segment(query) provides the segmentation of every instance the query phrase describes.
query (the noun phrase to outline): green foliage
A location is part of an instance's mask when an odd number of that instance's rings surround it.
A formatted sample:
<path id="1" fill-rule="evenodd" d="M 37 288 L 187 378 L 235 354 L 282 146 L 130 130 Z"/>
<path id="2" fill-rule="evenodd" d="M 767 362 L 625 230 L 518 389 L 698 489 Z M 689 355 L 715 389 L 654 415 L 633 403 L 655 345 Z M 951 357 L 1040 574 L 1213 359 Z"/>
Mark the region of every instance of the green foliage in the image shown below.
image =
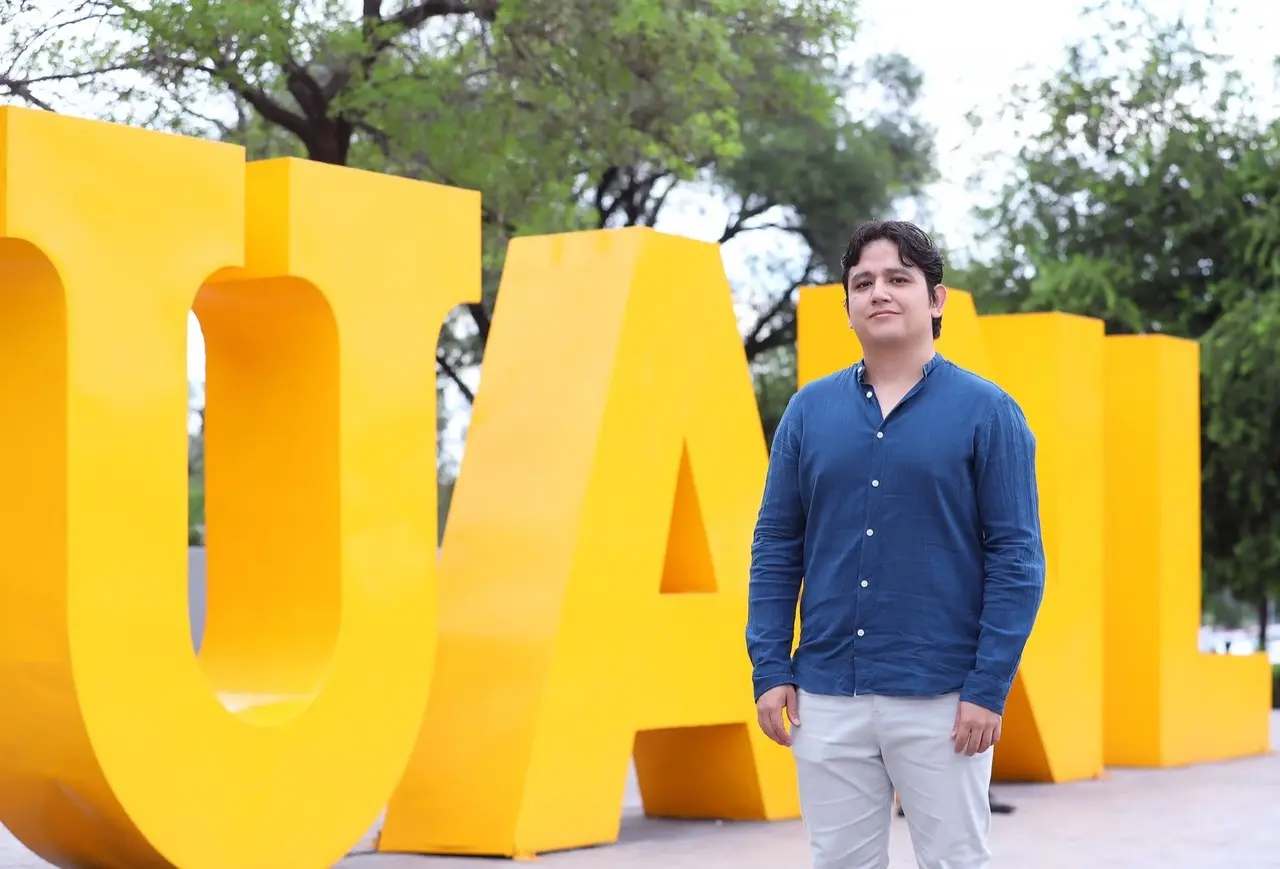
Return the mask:
<path id="1" fill-rule="evenodd" d="M 796 355 L 794 345 L 786 345 L 769 351 L 756 359 L 752 366 L 756 393 L 766 444 L 770 445 L 788 401 L 796 390 Z"/>
<path id="2" fill-rule="evenodd" d="M 839 281 L 839 263 L 852 228 L 866 219 L 890 216 L 898 203 L 915 197 L 936 176 L 931 128 L 915 113 L 921 84 L 919 72 L 900 55 L 877 56 L 849 75 L 848 90 L 876 110 L 856 118 L 838 106 L 825 115 L 802 114 L 794 110 L 743 119 L 743 155 L 718 166 L 715 180 L 719 193 L 736 207 L 720 239 L 728 248 L 746 251 L 753 279 L 738 286 L 738 296 L 752 312 L 744 330 L 744 346 L 754 374 L 763 425 L 769 439 L 795 386 L 796 291 L 800 286 Z"/>
<path id="3" fill-rule="evenodd" d="M 1022 309 L 1025 300 L 1012 293 L 1001 293 L 998 289 L 1004 279 L 1003 272 L 1006 265 L 998 261 L 993 264 L 962 255 L 958 258 L 952 256 L 944 249 L 944 259 L 945 265 L 944 282 L 949 287 L 967 291 L 973 294 L 980 313 L 984 315 L 1014 313 Z"/>
<path id="4" fill-rule="evenodd" d="M 782 217 L 783 225 L 802 234 L 811 252 L 815 280 L 838 280 L 839 265 L 850 231 L 858 222 L 886 214 L 899 198 L 915 196 L 935 175 L 930 129 L 914 112 L 922 83 L 919 73 L 902 55 L 887 55 L 876 58 L 853 76 L 849 87 L 879 108 L 867 117 L 855 120 L 843 111 L 813 113 L 790 110 L 761 117 L 747 116 L 743 129 L 744 151 L 741 158 L 725 164 L 718 178 L 731 195 L 747 197 L 747 211 L 756 212 L 782 204 L 793 206 L 795 213 Z"/>
<path id="5" fill-rule="evenodd" d="M 189 484 L 188 488 L 189 502 L 188 522 L 189 534 L 188 545 L 203 545 L 205 521 L 204 512 L 204 479 L 202 473 L 189 472 Z"/>
<path id="6" fill-rule="evenodd" d="M 1202 600 L 1202 623 L 1226 630 L 1237 630 L 1243 628 L 1254 615 L 1254 608 L 1237 601 L 1229 591 L 1218 589 L 1204 589 Z"/>
<path id="7" fill-rule="evenodd" d="M 1280 430 L 1280 367 L 1276 359 L 1280 341 L 1280 291 L 1273 288 L 1237 302 L 1201 339 L 1204 459 L 1205 565 L 1207 574 L 1245 600 L 1258 600 L 1280 589 L 1280 513 L 1274 506 L 1280 503 L 1280 443 L 1274 434 Z"/>
<path id="8" fill-rule="evenodd" d="M 1275 664 L 1272 668 L 1272 709 L 1280 709 L 1280 664 Z"/>
<path id="9" fill-rule="evenodd" d="M 1095 11 L 1098 36 L 1070 48 L 1062 68 L 1045 82 L 1020 89 L 1004 111 L 1026 131 L 1009 180 L 996 203 L 983 214 L 999 255 L 980 269 L 979 304 L 982 310 L 1061 310 L 1103 318 L 1110 333 L 1160 332 L 1202 340 L 1205 565 L 1208 591 L 1229 589 L 1239 600 L 1259 604 L 1280 585 L 1280 525 L 1272 517 L 1280 496 L 1280 453 L 1273 442 L 1280 371 L 1275 348 L 1280 337 L 1280 127 L 1258 114 L 1250 93 L 1225 58 L 1207 49 L 1215 21 L 1163 20 L 1136 2 L 1119 2 Z"/>
<path id="10" fill-rule="evenodd" d="M 855 34 L 855 5 L 845 0 L 440 0 L 367 0 L 358 7 L 335 0 L 80 0 L 67 6 L 23 4 L 3 12 L 13 65 L 0 75 L 0 93 L 39 106 L 243 144 L 252 159 L 292 155 L 483 191 L 484 303 L 469 305 L 442 330 L 437 357 L 442 375 L 467 401 L 472 398 L 465 371 L 481 362 L 507 241 L 516 235 L 659 223 L 679 190 L 719 194 L 732 209 L 719 241 L 750 249 L 751 276 L 737 288 L 744 313 L 745 350 L 759 379 L 763 416 L 776 418 L 791 389 L 786 385 L 795 334 L 794 292 L 799 285 L 831 279 L 850 226 L 888 211 L 933 178 L 932 132 L 915 114 L 920 75 L 903 57 L 866 54 L 855 69 L 841 59 Z M 850 92 L 876 110 L 855 118 L 844 106 Z"/>
<path id="11" fill-rule="evenodd" d="M 1266 141 L 1265 126 L 1251 113 L 1249 92 L 1223 59 L 1202 47 L 1213 21 L 1196 28 L 1181 20 L 1166 22 L 1134 3 L 1119 3 L 1097 12 L 1100 35 L 1069 50 L 1064 67 L 1045 83 L 1020 89 L 1005 111 L 1031 129 L 1031 117 L 1047 118 L 1018 151 L 1014 174 L 996 205 L 983 213 L 999 248 L 1002 267 L 992 293 L 1015 297 L 1022 308 L 1064 310 L 1104 317 L 1111 332 L 1159 331 L 1198 338 L 1243 291 L 1249 280 L 1235 271 L 1244 238 L 1280 186 L 1276 150 Z"/>
<path id="12" fill-rule="evenodd" d="M 484 191 L 490 223 L 526 233 L 570 229 L 591 224 L 591 206 L 577 195 L 611 165 L 654 165 L 685 179 L 712 162 L 741 153 L 740 119 L 744 112 L 764 114 L 779 103 L 821 116 L 839 95 L 814 83 L 813 72 L 833 66 L 837 47 L 853 34 L 848 4 L 839 0 L 643 0 L 618 5 L 587 0 L 457 0 L 453 2 L 367 2 L 361 15 L 335 0 L 258 0 L 252 3 L 164 0 L 133 4 L 92 0 L 86 5 L 104 26 L 72 30 L 37 56 L 54 75 L 72 78 L 110 96 L 104 112 L 113 119 L 241 140 L 257 155 L 300 152 L 313 159 L 394 172 Z"/>
<path id="13" fill-rule="evenodd" d="M 92 103 L 94 115 L 239 142 L 255 157 L 297 155 L 484 191 L 486 300 L 445 331 L 439 360 L 449 377 L 480 360 L 506 242 L 514 235 L 656 222 L 677 185 L 711 185 L 739 204 L 721 241 L 764 226 L 779 226 L 798 241 L 800 266 L 783 281 L 747 288 L 759 317 L 748 325 L 748 358 L 794 340 L 794 310 L 785 299 L 798 283 L 825 278 L 849 224 L 882 213 L 895 197 L 915 194 L 932 173 L 931 135 L 913 114 L 920 76 L 902 57 L 869 58 L 859 70 L 846 69 L 839 56 L 854 34 L 853 5 L 845 0 L 635 0 L 454 0 L 450 2 L 365 2 L 359 15 L 335 0 L 257 0 L 253 3 L 86 0 L 53 15 L 33 9 L 12 27 L 15 67 L 0 79 L 0 89 L 37 105 Z M 872 117 L 852 119 L 841 106 L 848 91 L 874 93 Z"/>

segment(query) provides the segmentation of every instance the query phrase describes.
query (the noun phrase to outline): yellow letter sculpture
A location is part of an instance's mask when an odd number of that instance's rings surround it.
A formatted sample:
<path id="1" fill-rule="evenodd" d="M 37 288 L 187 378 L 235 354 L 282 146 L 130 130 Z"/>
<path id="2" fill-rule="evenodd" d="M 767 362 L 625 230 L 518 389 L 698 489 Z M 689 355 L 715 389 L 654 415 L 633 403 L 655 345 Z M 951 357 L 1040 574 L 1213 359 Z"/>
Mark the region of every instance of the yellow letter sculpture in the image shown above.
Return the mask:
<path id="1" fill-rule="evenodd" d="M 4 605 L 0 634 L 0 818 L 28 847 L 59 866 L 304 869 L 331 865 L 368 828 L 399 778 L 421 722 L 434 653 L 435 485 L 434 347 L 441 319 L 454 302 L 479 295 L 479 195 L 291 160 L 248 166 L 240 148 L 10 108 L 0 110 L 0 262 L 6 279 L 0 333 L 7 361 L 0 376 L 0 487 L 9 506 L 0 525 Z M 194 301 L 209 333 L 210 615 L 201 663 L 191 651 L 185 584 L 186 320 Z"/>
<path id="2" fill-rule="evenodd" d="M 718 247 L 638 229 L 522 239 L 512 244 L 440 570 L 440 645 L 436 650 L 435 347 L 440 323 L 454 304 L 479 298 L 479 194 L 288 159 L 247 165 L 238 147 L 0 107 L 0 348 L 0 493 L 0 592 L 0 822 L 55 865 L 117 869 L 312 869 L 332 865 L 372 822 L 393 789 L 381 850 L 520 855 L 614 841 L 631 752 L 650 815 L 774 820 L 798 815 L 792 759 L 758 732 L 743 641 L 750 542 L 767 458 Z M 978 318 L 969 294 L 952 290 L 940 350 L 952 360 L 1002 384 L 1020 401 L 1035 432 L 1049 577 L 1044 606 L 1010 697 L 997 775 L 1051 782 L 1096 776 L 1106 763 L 1162 766 L 1266 752 L 1270 685 L 1267 659 L 1199 656 L 1199 440 L 1196 345 L 1158 337 L 1103 338 L 1099 321 L 1054 314 Z M 209 619 L 200 661 L 191 651 L 184 578 L 186 321 L 193 304 L 207 332 Z M 860 353 L 844 320 L 839 286 L 801 292 L 798 350 L 801 383 L 851 364 Z"/>
<path id="3" fill-rule="evenodd" d="M 978 317 L 970 294 L 957 290 L 949 291 L 939 349 L 948 359 L 1002 385 L 1019 401 L 1037 438 L 1037 465 L 1048 568 L 1045 601 L 1007 705 L 1004 738 L 995 756 L 998 778 L 1054 782 L 1096 777 L 1102 770 L 1103 437 L 1103 337 L 1101 321 L 1058 314 Z M 798 367 L 802 384 L 849 365 L 860 357 L 860 348 L 846 322 L 839 285 L 802 289 L 799 302 Z"/>
<path id="4" fill-rule="evenodd" d="M 793 765 L 787 751 L 767 743 L 757 728 L 743 641 L 750 542 L 766 464 L 761 428 L 717 246 L 635 229 L 522 239 L 512 242 L 461 476 L 452 504 L 441 568 L 440 648 L 428 712 L 414 761 L 390 807 L 380 846 L 385 851 L 522 855 L 613 841 L 618 833 L 627 767 L 633 748 L 645 807 L 651 815 L 740 819 L 792 818 L 798 814 Z"/>
<path id="5" fill-rule="evenodd" d="M 1055 782 L 1094 778 L 1104 771 L 1103 733 L 1104 455 L 1104 327 L 1100 320 L 1055 313 L 978 317 L 991 356 L 994 379 L 1020 403 L 1037 438 L 1037 473 L 1047 566 L 1045 598 L 1007 704 L 1004 737 L 995 754 L 995 775 L 1004 780 Z"/>
<path id="6" fill-rule="evenodd" d="M 1200 623 L 1201 563 L 1199 349 L 1197 343 L 1163 336 L 1119 336 L 1107 338 L 1107 451 L 1106 724 L 1105 739 L 1107 764 L 1161 767 L 1266 753 L 1269 746 L 1270 667 L 1265 653 L 1245 657 L 1198 654 L 1195 640 Z"/>

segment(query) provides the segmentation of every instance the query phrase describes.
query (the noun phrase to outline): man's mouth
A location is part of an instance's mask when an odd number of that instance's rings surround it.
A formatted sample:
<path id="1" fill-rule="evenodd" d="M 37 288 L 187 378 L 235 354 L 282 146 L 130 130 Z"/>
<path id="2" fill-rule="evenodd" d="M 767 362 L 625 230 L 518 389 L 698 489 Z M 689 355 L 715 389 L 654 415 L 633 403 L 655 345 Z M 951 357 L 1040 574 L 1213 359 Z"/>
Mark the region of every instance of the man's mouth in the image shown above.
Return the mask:
<path id="1" fill-rule="evenodd" d="M 898 313 L 897 312 L 889 311 L 881 311 L 875 313 L 871 315 L 870 319 L 873 319 L 884 316 L 895 315 Z"/>

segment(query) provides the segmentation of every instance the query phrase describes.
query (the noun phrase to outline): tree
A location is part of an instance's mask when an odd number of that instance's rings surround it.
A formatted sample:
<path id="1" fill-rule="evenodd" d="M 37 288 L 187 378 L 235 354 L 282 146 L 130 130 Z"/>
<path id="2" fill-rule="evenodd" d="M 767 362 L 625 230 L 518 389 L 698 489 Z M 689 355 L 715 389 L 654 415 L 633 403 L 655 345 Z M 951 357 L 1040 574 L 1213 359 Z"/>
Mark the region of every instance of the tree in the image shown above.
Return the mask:
<path id="1" fill-rule="evenodd" d="M 1112 333 L 1158 331 L 1190 337 L 1200 336 L 1238 295 L 1239 284 L 1227 275 L 1243 241 L 1239 232 L 1280 182 L 1256 177 L 1243 165 L 1255 157 L 1260 125 L 1249 111 L 1249 92 L 1224 59 L 1202 47 L 1213 20 L 1197 29 L 1183 20 L 1165 22 L 1132 2 L 1107 5 L 1097 12 L 1099 36 L 1070 48 L 1063 69 L 1037 87 L 1021 87 L 1003 114 L 1030 127 L 1032 117 L 1046 119 L 1018 151 L 1012 180 L 983 217 L 1001 252 L 990 295 L 1011 297 L 1021 309 L 1063 310 L 1103 317 Z M 1242 191 L 1237 182 L 1262 185 Z"/>
<path id="2" fill-rule="evenodd" d="M 1280 271 L 1280 222 L 1273 202 L 1280 191 L 1280 150 L 1274 125 L 1254 114 L 1250 92 L 1225 59 L 1205 48 L 1213 32 L 1213 18 L 1198 25 L 1160 19 L 1132 1 L 1095 10 L 1098 36 L 1069 48 L 1063 68 L 1043 83 L 1018 90 L 1003 115 L 1024 127 L 1010 180 L 983 217 L 999 254 L 985 266 L 986 286 L 975 287 L 984 310 L 1061 310 L 1103 318 L 1109 333 L 1159 332 L 1204 340 L 1204 386 L 1205 555 L 1207 584 L 1264 607 L 1280 538 L 1271 530 L 1266 479 L 1279 457 L 1265 446 L 1274 421 L 1267 402 L 1247 401 L 1240 389 L 1266 389 L 1280 371 L 1262 348 L 1258 329 L 1268 328 Z"/>
<path id="3" fill-rule="evenodd" d="M 837 56 L 854 32 L 850 4 L 842 0 L 642 0 L 621 4 L 584 0 L 428 0 L 394 3 L 366 0 L 356 16 L 339 3 L 262 1 L 252 3 L 85 0 L 56 12 L 25 3 L 26 26 L 13 26 L 15 65 L 0 76 L 0 90 L 50 109 L 69 98 L 68 83 L 106 97 L 94 106 L 104 117 L 242 142 L 254 157 L 291 154 L 483 190 L 485 198 L 486 299 L 445 332 L 440 355 L 442 371 L 468 400 L 472 391 L 459 372 L 481 358 L 506 240 L 516 234 L 656 223 L 676 186 L 696 179 L 737 197 L 741 205 L 722 242 L 759 225 L 761 216 L 786 211 L 786 229 L 801 235 L 815 255 L 798 277 L 815 277 L 832 263 L 829 237 L 849 214 L 874 215 L 898 194 L 916 192 L 932 171 L 930 132 L 911 115 L 919 76 L 901 57 L 875 59 L 856 75 L 844 70 Z M 747 332 L 749 358 L 792 339 L 795 317 L 771 297 Z M 857 123 L 840 107 L 849 86 L 880 88 L 885 109 Z"/>
<path id="4" fill-rule="evenodd" d="M 935 178 L 932 129 L 917 115 L 916 104 L 922 83 L 919 71 L 900 55 L 874 56 L 865 66 L 852 72 L 843 87 L 879 108 L 857 119 L 839 105 L 826 117 L 787 115 L 746 119 L 743 125 L 743 155 L 718 167 L 713 180 L 716 195 L 733 206 L 719 241 L 731 252 L 745 252 L 753 276 L 737 286 L 744 317 L 744 348 L 752 368 L 766 439 L 770 441 L 788 399 L 795 391 L 796 292 L 805 285 L 839 282 L 841 260 L 851 228 L 866 219 L 889 216 L 902 201 L 918 198 L 924 186 Z"/>
<path id="5" fill-rule="evenodd" d="M 1207 575 L 1214 578 L 1216 587 L 1229 589 L 1234 597 L 1253 605 L 1258 627 L 1258 649 L 1266 649 L 1270 602 L 1280 591 L 1280 516 L 1274 506 L 1280 502 L 1280 405 L 1280 363 L 1276 362 L 1280 339 L 1280 270 L 1272 266 L 1265 285 L 1232 306 L 1202 337 L 1202 371 L 1204 486 L 1204 547 Z M 1280 248 L 1270 247 L 1268 258 L 1280 258 Z"/>
<path id="6" fill-rule="evenodd" d="M 749 359 L 795 341 L 794 290 L 801 285 L 839 281 L 841 259 L 850 230 L 860 221 L 885 215 L 900 199 L 914 197 L 935 176 L 931 130 L 914 112 L 922 82 L 919 72 L 901 55 L 878 56 L 852 76 L 848 86 L 880 107 L 868 117 L 855 119 L 839 107 L 826 116 L 788 115 L 746 119 L 743 129 L 744 154 L 720 169 L 716 178 L 725 199 L 738 204 L 720 239 L 725 244 L 752 230 L 775 228 L 790 234 L 799 252 L 780 292 L 765 292 L 755 301 L 756 315 L 744 341 Z"/>
<path id="7" fill-rule="evenodd" d="M 237 142 L 254 158 L 296 156 L 479 189 L 484 193 L 484 298 L 444 325 L 436 351 L 441 377 L 467 402 L 474 398 L 467 372 L 481 361 L 506 243 L 513 235 L 658 223 L 680 188 L 706 191 L 735 205 L 720 242 L 741 244 L 768 231 L 783 238 L 782 253 L 756 256 L 752 279 L 742 287 L 747 355 L 755 372 L 769 434 L 794 384 L 795 288 L 833 276 L 847 226 L 885 211 L 897 197 L 915 195 L 932 176 L 932 132 L 913 114 L 920 76 L 901 56 L 877 57 L 850 71 L 837 58 L 854 32 L 851 3 L 839 0 L 646 0 L 618 4 L 587 0 L 366 0 L 354 14 L 339 2 L 259 0 L 255 3 L 89 0 L 63 7 L 24 0 L 9 21 L 11 66 L 0 74 L 0 92 L 50 110 L 71 106 L 100 117 Z M 849 88 L 874 89 L 877 112 L 855 120 L 842 106 Z M 453 470 L 442 465 L 442 506 Z"/>
<path id="8" fill-rule="evenodd" d="M 54 108 L 70 82 L 104 97 L 94 108 L 106 118 L 245 142 L 255 154 L 299 153 L 315 160 L 395 173 L 484 191 L 487 272 L 487 300 L 467 307 L 469 323 L 451 328 L 439 362 L 466 397 L 471 393 L 456 368 L 476 361 L 485 340 L 505 241 L 514 234 L 579 229 L 593 224 L 592 202 L 621 182 L 619 168 L 637 169 L 626 183 L 652 187 L 656 178 L 689 179 L 698 169 L 741 152 L 740 119 L 745 112 L 767 116 L 771 106 L 822 116 L 839 96 L 810 74 L 835 63 L 835 52 L 853 30 L 843 0 L 644 0 L 623 4 L 581 0 L 421 0 L 395 3 L 366 0 L 353 15 L 346 3 L 286 0 L 228 3 L 221 0 L 83 0 L 73 7 L 41 9 L 26 3 L 27 26 L 14 26 L 18 67 L 4 74 L 0 87 L 32 104 Z"/>

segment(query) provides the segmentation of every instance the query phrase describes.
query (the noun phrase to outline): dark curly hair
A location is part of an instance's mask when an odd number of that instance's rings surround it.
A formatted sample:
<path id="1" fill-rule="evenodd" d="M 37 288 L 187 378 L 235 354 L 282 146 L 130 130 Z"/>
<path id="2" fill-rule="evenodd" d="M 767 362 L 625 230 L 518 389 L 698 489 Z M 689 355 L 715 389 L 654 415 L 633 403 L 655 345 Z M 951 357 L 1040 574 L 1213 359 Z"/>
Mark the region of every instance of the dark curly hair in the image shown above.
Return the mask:
<path id="1" fill-rule="evenodd" d="M 904 221 L 871 221 L 858 226 L 850 237 L 844 254 L 841 259 L 842 276 L 841 281 L 845 291 L 845 308 L 849 303 L 849 280 L 851 270 L 858 262 L 865 247 L 876 241 L 885 240 L 894 243 L 898 250 L 900 262 L 907 267 L 918 267 L 923 273 L 928 289 L 930 303 L 936 302 L 936 287 L 943 282 L 944 266 L 943 258 L 939 250 L 928 234 L 914 224 Z M 933 318 L 933 336 L 936 340 L 941 334 L 942 316 Z"/>

